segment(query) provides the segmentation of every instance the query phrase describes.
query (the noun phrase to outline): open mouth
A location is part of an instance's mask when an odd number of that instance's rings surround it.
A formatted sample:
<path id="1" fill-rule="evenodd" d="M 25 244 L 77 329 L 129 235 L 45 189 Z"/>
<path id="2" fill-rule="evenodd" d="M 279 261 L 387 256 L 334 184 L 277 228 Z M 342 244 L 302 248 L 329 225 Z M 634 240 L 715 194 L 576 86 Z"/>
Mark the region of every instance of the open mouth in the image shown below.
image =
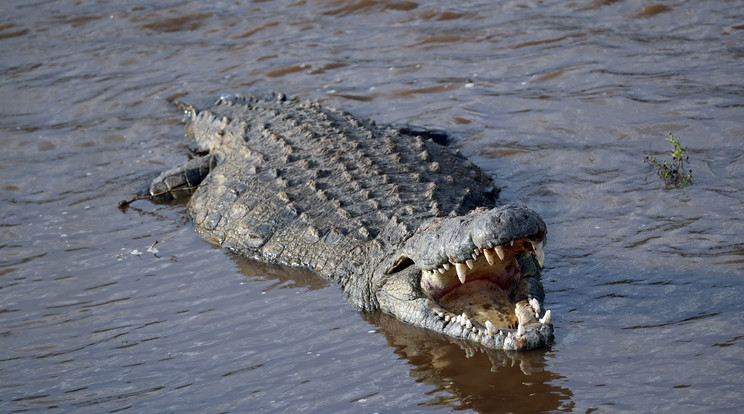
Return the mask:
<path id="1" fill-rule="evenodd" d="M 528 282 L 522 280 L 529 275 L 523 274 L 520 263 L 533 254 L 539 266 L 543 266 L 544 255 L 543 250 L 544 240 L 536 237 L 511 240 L 503 244 L 474 248 L 468 259 L 462 260 L 463 254 L 458 254 L 460 261 L 453 255 L 432 269 L 422 270 L 421 287 L 424 294 L 428 296 L 430 309 L 445 323 L 461 325 L 462 333 L 475 335 L 475 341 L 486 343 L 491 342 L 517 341 L 527 332 L 528 328 L 537 329 L 542 325 L 550 325 L 550 311 L 541 313 L 540 302 L 530 294 Z"/>
<path id="2" fill-rule="evenodd" d="M 454 338 L 477 342 L 488 348 L 515 350 L 533 349 L 547 345 L 553 334 L 550 311 L 541 310 L 544 297 L 540 274 L 544 259 L 543 249 L 547 235 L 546 225 L 537 213 L 525 207 L 511 204 L 488 209 L 478 208 L 464 215 L 435 219 L 418 229 L 386 266 L 383 274 L 388 275 L 384 290 L 378 296 L 380 307 L 404 321 L 437 331 Z M 411 299 L 424 306 L 420 308 L 408 307 L 399 303 Z M 412 267 L 398 278 L 392 275 Z M 406 284 L 406 280 L 413 282 L 413 286 Z"/>

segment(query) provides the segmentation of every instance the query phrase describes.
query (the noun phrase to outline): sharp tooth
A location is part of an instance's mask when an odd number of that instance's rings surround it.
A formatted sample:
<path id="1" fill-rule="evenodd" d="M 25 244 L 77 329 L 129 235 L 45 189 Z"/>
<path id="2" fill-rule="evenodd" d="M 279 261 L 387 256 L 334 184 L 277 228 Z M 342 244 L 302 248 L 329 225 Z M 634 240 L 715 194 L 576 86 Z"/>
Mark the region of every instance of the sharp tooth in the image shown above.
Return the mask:
<path id="1" fill-rule="evenodd" d="M 540 312 L 540 305 L 537 299 L 533 298 L 531 299 L 530 299 L 529 303 L 535 312 L 535 313 L 539 314 Z"/>
<path id="2" fill-rule="evenodd" d="M 487 319 L 485 326 L 486 324 L 486 331 L 489 335 L 493 335 L 496 331 L 496 327 L 489 321 Z"/>
<path id="3" fill-rule="evenodd" d="M 461 315 L 457 315 L 454 319 L 453 317 L 454 322 L 458 324 L 460 324 L 461 319 Z"/>
<path id="4" fill-rule="evenodd" d="M 494 254 L 491 250 L 487 249 L 484 249 L 483 252 L 485 257 L 489 264 L 489 265 L 493 265 L 495 259 Z"/>
<path id="5" fill-rule="evenodd" d="M 471 321 L 468 319 L 467 321 L 466 319 L 465 327 L 470 330 L 472 330 L 473 326 Z"/>
<path id="6" fill-rule="evenodd" d="M 442 265 L 445 270 L 449 270 L 450 269 L 450 265 L 447 261 L 447 263 L 445 263 Z"/>
<path id="7" fill-rule="evenodd" d="M 448 314 L 447 313 L 444 317 L 444 321 L 447 322 L 449 322 L 451 320 L 451 316 Z"/>
<path id="8" fill-rule="evenodd" d="M 551 311 L 549 310 L 548 309 L 543 317 L 539 322 L 542 324 L 550 324 L 551 316 Z"/>
<path id="9" fill-rule="evenodd" d="M 477 260 L 477 256 L 478 257 L 474 252 L 471 256 L 472 256 L 473 260 Z"/>
<path id="10" fill-rule="evenodd" d="M 462 263 L 456 263 L 455 266 L 459 280 L 464 284 L 466 280 L 466 275 L 467 271 L 466 269 L 466 265 Z"/>
<path id="11" fill-rule="evenodd" d="M 460 318 L 461 318 L 460 321 L 461 326 L 465 326 L 469 321 L 467 317 L 464 312 L 463 312 Z"/>
<path id="12" fill-rule="evenodd" d="M 514 245 L 514 240 L 511 240 L 510 242 L 510 246 L 513 247 Z"/>
<path id="13" fill-rule="evenodd" d="M 439 267 L 438 269 L 437 267 L 438 272 L 441 274 L 445 273 L 445 269 L 443 267 Z"/>
<path id="14" fill-rule="evenodd" d="M 493 249 L 498 256 L 501 261 L 503 261 L 505 256 L 505 254 L 502 246 L 496 245 Z"/>
<path id="15" fill-rule="evenodd" d="M 543 243 L 542 241 L 537 243 L 532 243 L 536 258 L 537 258 L 538 262 L 541 267 L 544 267 L 544 258 Z"/>
<path id="16" fill-rule="evenodd" d="M 472 270 L 473 269 L 474 261 L 472 260 L 466 260 L 466 264 L 468 268 Z"/>
<path id="17" fill-rule="evenodd" d="M 526 331 L 523 325 L 523 324 L 520 323 L 517 330 L 517 336 L 522 336 L 524 335 Z"/>
<path id="18" fill-rule="evenodd" d="M 475 248 L 473 252 L 473 253 L 475 256 L 476 259 L 480 254 L 480 250 L 477 248 Z"/>

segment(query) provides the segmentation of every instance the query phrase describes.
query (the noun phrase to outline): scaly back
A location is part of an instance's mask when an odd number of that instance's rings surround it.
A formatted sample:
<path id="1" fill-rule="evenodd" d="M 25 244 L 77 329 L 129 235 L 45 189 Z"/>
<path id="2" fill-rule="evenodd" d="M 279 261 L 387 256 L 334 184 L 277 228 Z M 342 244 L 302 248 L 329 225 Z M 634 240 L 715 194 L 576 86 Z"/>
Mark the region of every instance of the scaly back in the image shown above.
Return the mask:
<path id="1" fill-rule="evenodd" d="M 436 216 L 465 213 L 477 207 L 494 205 L 496 194 L 491 182 L 476 166 L 449 148 L 422 137 L 401 134 L 399 130 L 313 103 L 282 99 L 240 98 L 221 99 L 211 108 L 201 111 L 191 110 L 187 133 L 203 149 L 217 156 L 218 164 L 192 197 L 189 209 L 197 231 L 207 238 L 247 256 L 293 265 L 305 265 L 344 285 L 355 275 L 368 273 L 399 246 L 418 226 Z"/>

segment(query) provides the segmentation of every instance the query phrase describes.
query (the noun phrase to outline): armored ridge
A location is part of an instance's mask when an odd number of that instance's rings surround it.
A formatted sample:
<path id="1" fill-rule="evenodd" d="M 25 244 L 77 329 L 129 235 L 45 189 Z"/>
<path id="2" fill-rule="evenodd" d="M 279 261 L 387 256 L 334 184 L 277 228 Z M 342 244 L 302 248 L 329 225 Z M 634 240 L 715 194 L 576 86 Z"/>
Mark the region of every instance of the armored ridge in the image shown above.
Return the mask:
<path id="1" fill-rule="evenodd" d="M 168 198 L 193 193 L 188 211 L 197 231 L 204 237 L 238 253 L 261 260 L 309 267 L 339 284 L 352 304 L 365 311 L 384 310 L 403 321 L 496 348 L 522 349 L 543 346 L 552 334 L 549 314 L 541 310 L 543 294 L 539 278 L 546 227 L 537 214 L 525 208 L 513 206 L 495 207 L 498 191 L 480 169 L 453 150 L 434 141 L 444 133 L 417 128 L 385 126 L 310 102 L 302 103 L 280 95 L 272 99 L 233 97 L 219 99 L 213 107 L 200 111 L 184 105 L 188 118 L 187 134 L 204 155 L 161 175 L 151 184 L 147 198 Z"/>

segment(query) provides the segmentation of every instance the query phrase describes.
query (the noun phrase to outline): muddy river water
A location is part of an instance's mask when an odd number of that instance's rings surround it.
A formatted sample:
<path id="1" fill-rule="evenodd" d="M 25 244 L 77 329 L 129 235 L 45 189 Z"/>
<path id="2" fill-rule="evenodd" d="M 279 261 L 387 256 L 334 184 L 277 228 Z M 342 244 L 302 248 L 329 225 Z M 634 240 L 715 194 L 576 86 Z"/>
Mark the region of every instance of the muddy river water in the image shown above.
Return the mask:
<path id="1" fill-rule="evenodd" d="M 737 412 L 744 399 L 744 1 L 588 0 L 562 1 L 283 1 L 3 0 L 0 17 L 0 411 L 5 412 L 387 412 Z M 167 101 L 177 98 L 205 107 L 221 95 L 238 92 L 268 94 L 275 91 L 315 100 L 384 122 L 405 122 L 452 131 L 454 145 L 500 183 L 502 201 L 524 203 L 540 213 L 550 228 L 543 277 L 557 335 L 550 348 L 524 353 L 487 352 L 399 323 L 384 315 L 358 313 L 346 303 L 339 290 L 310 272 L 251 262 L 199 239 L 185 217 L 186 204 L 157 205 L 142 201 L 122 213 L 116 205 L 166 168 L 188 159 L 181 114 Z M 643 160 L 644 153 L 671 161 L 669 132 L 688 148 L 693 183 L 683 188 L 668 187 Z"/>

